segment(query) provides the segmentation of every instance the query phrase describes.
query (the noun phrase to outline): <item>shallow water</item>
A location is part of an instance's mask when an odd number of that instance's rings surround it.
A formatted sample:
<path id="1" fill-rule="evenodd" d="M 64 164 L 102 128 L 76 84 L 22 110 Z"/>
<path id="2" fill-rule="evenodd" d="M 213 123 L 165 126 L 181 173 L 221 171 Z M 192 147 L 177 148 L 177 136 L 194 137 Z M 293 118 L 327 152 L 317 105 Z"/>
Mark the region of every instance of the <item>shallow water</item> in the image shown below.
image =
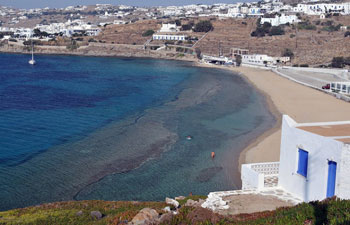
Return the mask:
<path id="1" fill-rule="evenodd" d="M 38 65 L 32 67 L 27 64 L 28 56 L 1 54 L 0 60 L 9 63 L 0 65 L 0 166 L 1 210 L 54 201 L 76 199 L 134 200 L 161 200 L 168 196 L 186 195 L 191 192 L 195 194 L 206 194 L 210 191 L 240 188 L 240 183 L 237 165 L 239 154 L 246 144 L 274 124 L 274 119 L 268 110 L 263 98 L 255 89 L 239 76 L 223 70 L 193 67 L 189 63 L 149 59 L 134 59 L 61 56 L 37 56 Z M 214 160 L 209 156 L 212 151 L 217 152 Z M 194 138 L 190 141 L 185 138 L 189 135 Z"/>

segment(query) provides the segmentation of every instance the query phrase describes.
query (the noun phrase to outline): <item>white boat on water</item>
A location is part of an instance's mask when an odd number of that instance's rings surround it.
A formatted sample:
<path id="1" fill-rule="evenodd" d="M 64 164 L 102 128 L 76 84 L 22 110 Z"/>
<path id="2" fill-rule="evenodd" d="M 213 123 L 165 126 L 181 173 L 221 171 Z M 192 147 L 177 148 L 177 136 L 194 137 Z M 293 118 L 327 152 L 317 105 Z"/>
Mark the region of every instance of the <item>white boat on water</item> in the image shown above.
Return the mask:
<path id="1" fill-rule="evenodd" d="M 31 61 L 30 59 L 28 63 L 32 65 L 35 65 L 36 63 L 36 61 L 34 59 L 34 55 L 33 44 L 32 46 L 32 57 Z"/>

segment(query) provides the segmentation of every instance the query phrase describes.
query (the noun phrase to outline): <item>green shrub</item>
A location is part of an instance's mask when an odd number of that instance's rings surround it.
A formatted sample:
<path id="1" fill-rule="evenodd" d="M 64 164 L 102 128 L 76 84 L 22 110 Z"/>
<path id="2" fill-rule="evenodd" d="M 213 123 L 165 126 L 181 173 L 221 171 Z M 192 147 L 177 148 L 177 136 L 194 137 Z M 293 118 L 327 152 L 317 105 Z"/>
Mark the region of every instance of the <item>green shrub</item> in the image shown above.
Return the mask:
<path id="1" fill-rule="evenodd" d="M 282 35 L 286 34 L 285 33 L 285 32 L 282 27 L 283 26 L 274 26 L 274 28 L 273 26 L 269 32 L 269 36 Z"/>
<path id="2" fill-rule="evenodd" d="M 91 38 L 87 41 L 90 42 L 97 42 L 95 39 Z"/>
<path id="3" fill-rule="evenodd" d="M 153 30 L 149 30 L 145 31 L 142 35 L 144 37 L 151 36 L 156 32 Z"/>
<path id="4" fill-rule="evenodd" d="M 185 31 L 190 30 L 191 30 L 193 26 L 189 24 L 185 24 L 181 26 L 181 30 Z"/>
<path id="5" fill-rule="evenodd" d="M 297 26 L 299 28 L 297 29 L 304 30 L 315 30 L 317 29 L 315 25 L 309 23 L 311 22 L 307 21 L 305 22 L 299 22 Z"/>
<path id="6" fill-rule="evenodd" d="M 212 24 L 209 20 L 204 20 L 199 22 L 195 25 L 194 32 L 208 32 L 213 30 L 214 28 Z"/>
<path id="7" fill-rule="evenodd" d="M 283 51 L 282 56 L 284 57 L 288 57 L 293 58 L 294 56 L 294 54 L 292 50 L 288 48 L 287 48 Z"/>
<path id="8" fill-rule="evenodd" d="M 323 27 L 322 30 L 325 31 L 332 32 L 339 31 L 341 26 L 343 25 L 339 24 L 336 26 L 332 25 Z"/>

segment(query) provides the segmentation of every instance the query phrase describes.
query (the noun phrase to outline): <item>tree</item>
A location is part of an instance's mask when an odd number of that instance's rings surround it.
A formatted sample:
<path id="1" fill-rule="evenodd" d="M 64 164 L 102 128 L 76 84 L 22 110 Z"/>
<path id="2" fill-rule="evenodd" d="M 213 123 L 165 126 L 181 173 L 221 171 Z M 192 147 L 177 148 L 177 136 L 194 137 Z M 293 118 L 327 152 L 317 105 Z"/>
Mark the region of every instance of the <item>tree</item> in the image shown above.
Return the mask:
<path id="1" fill-rule="evenodd" d="M 181 21 L 177 19 L 178 20 L 175 20 L 176 27 L 177 26 L 181 26 Z"/>
<path id="2" fill-rule="evenodd" d="M 213 26 L 211 22 L 207 20 L 203 20 L 205 21 L 201 21 L 196 24 L 194 30 L 194 32 L 208 32 L 213 30 Z"/>
<path id="3" fill-rule="evenodd" d="M 71 43 L 65 47 L 68 48 L 66 49 L 73 51 L 79 48 L 79 46 L 75 40 L 71 40 Z"/>
<path id="4" fill-rule="evenodd" d="M 41 36 L 41 31 L 37 28 L 35 29 L 34 30 L 34 36 Z"/>
<path id="5" fill-rule="evenodd" d="M 343 68 L 345 66 L 344 59 L 343 57 L 334 57 L 332 60 L 331 65 L 332 67 L 337 68 Z"/>
<path id="6" fill-rule="evenodd" d="M 153 30 L 149 30 L 145 31 L 142 35 L 144 37 L 151 36 L 156 32 Z"/>
<path id="7" fill-rule="evenodd" d="M 195 52 L 198 59 L 201 59 L 201 50 L 199 48 L 195 48 Z"/>
<path id="8" fill-rule="evenodd" d="M 191 30 L 192 28 L 193 27 L 189 24 L 186 24 L 182 25 L 181 29 L 184 31 Z"/>
<path id="9" fill-rule="evenodd" d="M 236 58 L 236 66 L 240 66 L 242 62 L 242 56 L 241 55 L 237 55 Z"/>
<path id="10" fill-rule="evenodd" d="M 272 27 L 269 33 L 270 36 L 280 35 L 284 35 L 285 33 L 285 32 L 281 26 L 275 26 L 273 27 Z"/>
<path id="11" fill-rule="evenodd" d="M 291 49 L 287 48 L 286 48 L 282 54 L 283 57 L 288 57 L 293 58 L 294 56 L 294 54 Z"/>

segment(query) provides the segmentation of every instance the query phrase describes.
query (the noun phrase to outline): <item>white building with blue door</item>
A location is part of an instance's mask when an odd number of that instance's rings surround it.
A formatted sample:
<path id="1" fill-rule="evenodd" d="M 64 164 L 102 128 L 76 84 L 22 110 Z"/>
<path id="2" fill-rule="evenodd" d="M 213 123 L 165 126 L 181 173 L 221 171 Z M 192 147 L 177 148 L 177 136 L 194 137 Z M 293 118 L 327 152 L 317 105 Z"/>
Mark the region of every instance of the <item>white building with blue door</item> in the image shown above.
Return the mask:
<path id="1" fill-rule="evenodd" d="M 350 168 L 350 121 L 336 122 L 310 123 L 297 123 L 287 115 L 283 116 L 281 146 L 278 185 L 306 202 L 316 200 L 321 200 L 335 195 L 340 198 L 345 199 L 350 199 L 350 178 L 349 174 Z"/>
<path id="2" fill-rule="evenodd" d="M 298 123 L 288 116 L 284 114 L 282 122 L 282 130 L 280 152 L 280 161 L 278 162 L 247 164 L 243 164 L 241 172 L 242 186 L 243 190 L 253 190 L 265 191 L 271 189 L 277 189 L 285 191 L 297 199 L 307 202 L 317 200 L 321 200 L 335 195 L 339 198 L 344 199 L 350 199 L 350 121 L 334 122 L 308 123 Z"/>

